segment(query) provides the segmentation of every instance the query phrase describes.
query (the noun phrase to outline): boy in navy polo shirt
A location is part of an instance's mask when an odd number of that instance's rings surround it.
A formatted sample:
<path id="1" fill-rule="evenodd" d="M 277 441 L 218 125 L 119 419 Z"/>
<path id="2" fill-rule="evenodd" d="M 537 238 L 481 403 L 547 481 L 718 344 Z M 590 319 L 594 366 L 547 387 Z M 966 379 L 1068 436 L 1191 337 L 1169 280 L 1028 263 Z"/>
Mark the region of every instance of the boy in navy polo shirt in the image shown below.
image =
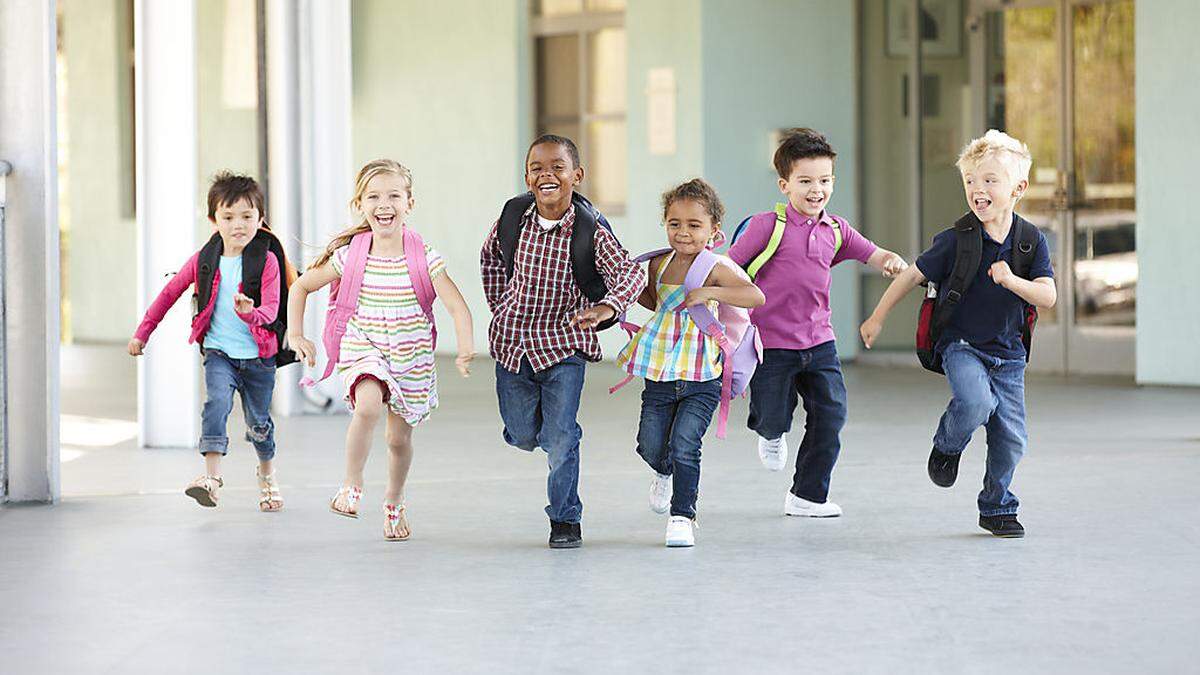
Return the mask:
<path id="1" fill-rule="evenodd" d="M 1039 308 L 1053 308 L 1057 298 L 1047 242 L 1039 231 L 1027 279 L 1016 276 L 1010 267 L 1017 219 L 1013 209 L 1027 187 L 1032 158 L 1025 144 L 999 131 L 989 130 L 985 136 L 968 143 L 957 161 L 970 211 L 982 226 L 982 255 L 976 276 L 942 332 L 936 346 L 953 396 L 939 423 L 928 464 L 929 477 L 940 487 L 951 487 L 957 476 L 959 459 L 975 430 L 983 425 L 987 436 L 987 457 L 983 488 L 978 498 L 979 525 L 999 537 L 1024 537 L 1024 529 L 1017 519 L 1018 499 L 1008 488 L 1026 445 L 1024 374 L 1027 355 L 1020 336 L 1026 302 Z M 891 284 L 870 316 L 859 329 L 866 346 L 870 349 L 888 313 L 910 291 L 927 280 L 940 284 L 948 278 L 955 264 L 957 238 L 953 227 L 936 235 L 930 248 Z"/>

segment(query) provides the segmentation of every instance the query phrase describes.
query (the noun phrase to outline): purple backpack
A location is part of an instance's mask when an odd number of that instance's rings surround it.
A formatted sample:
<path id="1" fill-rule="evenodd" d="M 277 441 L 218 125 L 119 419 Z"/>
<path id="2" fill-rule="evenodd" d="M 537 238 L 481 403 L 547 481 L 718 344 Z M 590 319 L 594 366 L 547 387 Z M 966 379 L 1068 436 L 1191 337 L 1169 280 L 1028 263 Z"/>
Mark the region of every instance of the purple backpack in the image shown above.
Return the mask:
<path id="1" fill-rule="evenodd" d="M 756 330 L 750 320 L 750 310 L 720 303 L 715 317 L 705 304 L 686 308 L 693 321 L 701 331 L 715 340 L 723 355 L 721 403 L 718 417 L 717 438 L 725 438 L 731 399 L 745 392 L 757 366 L 762 361 L 762 346 Z M 725 265 L 749 281 L 745 272 L 730 259 L 706 249 L 698 255 L 689 268 L 684 281 L 685 294 L 703 286 L 714 267 L 719 264 Z M 634 260 L 639 263 L 646 262 L 671 251 L 667 248 L 644 253 Z M 622 319 L 621 324 L 631 337 L 642 327 Z M 611 394 L 632 380 L 633 376 L 629 375 L 621 382 L 609 390 Z"/>

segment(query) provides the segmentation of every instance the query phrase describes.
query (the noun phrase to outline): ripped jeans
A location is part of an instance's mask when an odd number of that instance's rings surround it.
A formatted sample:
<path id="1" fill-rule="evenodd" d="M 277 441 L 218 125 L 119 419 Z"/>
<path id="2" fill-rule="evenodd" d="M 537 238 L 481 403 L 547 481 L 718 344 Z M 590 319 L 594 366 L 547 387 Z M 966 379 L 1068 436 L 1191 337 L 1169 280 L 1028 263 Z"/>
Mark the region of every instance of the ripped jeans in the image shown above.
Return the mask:
<path id="1" fill-rule="evenodd" d="M 204 352 L 205 379 L 207 395 L 202 414 L 202 429 L 198 447 L 201 454 L 212 453 L 226 454 L 229 440 L 226 429 L 228 416 L 232 409 L 234 391 L 239 394 L 247 427 L 246 439 L 253 444 L 260 461 L 270 461 L 275 455 L 274 426 L 270 416 L 270 408 L 275 381 L 275 357 L 236 359 L 230 357 L 220 350 L 209 349 Z"/>

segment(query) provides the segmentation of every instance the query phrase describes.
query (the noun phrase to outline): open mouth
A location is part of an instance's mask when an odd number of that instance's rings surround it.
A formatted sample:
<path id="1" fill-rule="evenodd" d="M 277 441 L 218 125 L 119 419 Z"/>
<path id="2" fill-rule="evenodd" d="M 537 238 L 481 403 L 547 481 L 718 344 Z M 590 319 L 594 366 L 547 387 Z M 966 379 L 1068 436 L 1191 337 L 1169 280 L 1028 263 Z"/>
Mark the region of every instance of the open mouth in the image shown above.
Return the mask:
<path id="1" fill-rule="evenodd" d="M 820 207 L 824 202 L 824 196 L 810 196 L 806 198 L 807 204 L 811 207 L 815 209 Z"/>
<path id="2" fill-rule="evenodd" d="M 376 222 L 379 226 L 386 227 L 391 226 L 394 222 L 395 218 L 395 214 L 376 214 L 374 217 Z"/>
<path id="3" fill-rule="evenodd" d="M 548 196 L 558 191 L 559 185 L 555 183 L 546 182 L 538 184 L 537 189 L 540 194 Z"/>
<path id="4" fill-rule="evenodd" d="M 992 204 L 991 200 L 984 197 L 978 197 L 973 200 L 972 204 L 977 211 L 981 211 L 985 210 Z"/>

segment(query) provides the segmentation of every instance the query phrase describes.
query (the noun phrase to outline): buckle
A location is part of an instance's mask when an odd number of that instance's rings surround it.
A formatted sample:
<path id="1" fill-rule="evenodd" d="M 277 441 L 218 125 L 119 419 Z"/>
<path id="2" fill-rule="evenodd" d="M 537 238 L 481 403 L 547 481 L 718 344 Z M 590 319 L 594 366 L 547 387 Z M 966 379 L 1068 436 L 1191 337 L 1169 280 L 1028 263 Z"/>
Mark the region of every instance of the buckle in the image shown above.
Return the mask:
<path id="1" fill-rule="evenodd" d="M 951 289 L 946 292 L 945 299 L 946 302 L 957 303 L 961 300 L 962 296 L 961 293 L 956 290 Z"/>

